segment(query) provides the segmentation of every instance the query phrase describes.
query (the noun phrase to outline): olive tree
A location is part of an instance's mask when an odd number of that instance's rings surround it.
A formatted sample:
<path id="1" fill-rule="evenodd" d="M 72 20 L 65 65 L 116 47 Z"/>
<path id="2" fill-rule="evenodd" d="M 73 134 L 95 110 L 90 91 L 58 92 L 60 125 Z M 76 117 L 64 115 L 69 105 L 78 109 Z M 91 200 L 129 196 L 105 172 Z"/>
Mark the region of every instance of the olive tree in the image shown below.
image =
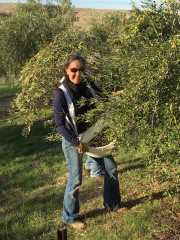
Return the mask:
<path id="1" fill-rule="evenodd" d="M 180 99 L 179 95 L 180 83 L 180 17 L 178 13 L 180 6 L 176 1 L 154 5 L 154 1 L 146 1 L 146 5 L 139 9 L 135 6 L 133 6 L 132 16 L 122 25 L 122 19 L 119 18 L 119 30 L 116 34 L 106 35 L 106 39 L 99 37 L 98 24 L 96 24 L 96 31 L 86 34 L 77 30 L 66 31 L 57 36 L 55 40 L 35 56 L 30 61 L 24 68 L 21 74 L 22 91 L 17 97 L 13 103 L 18 115 L 25 115 L 25 119 L 26 127 L 23 135 L 27 135 L 39 110 L 48 105 L 52 110 L 53 93 L 54 83 L 60 80 L 60 73 L 61 65 L 66 55 L 74 51 L 80 52 L 83 56 L 87 57 L 94 52 L 100 52 L 96 69 L 96 75 L 92 77 L 101 89 L 101 100 L 98 104 L 96 109 L 83 116 L 87 121 L 91 121 L 100 115 L 104 120 L 109 122 L 116 133 L 120 148 L 121 146 L 133 146 L 137 148 L 144 142 L 148 150 L 147 163 L 153 175 L 166 182 L 171 181 L 173 186 L 177 189 L 179 185 L 179 131 L 180 127 L 179 118 L 179 107 Z M 102 30 L 110 32 L 111 26 L 105 22 L 106 28 Z M 91 44 L 95 38 L 101 41 L 96 44 Z M 51 140 L 57 138 L 52 135 L 48 138 Z M 117 17 L 113 18 L 117 25 L 118 25 Z M 102 23 L 100 22 L 99 28 L 102 29 Z M 111 92 L 116 92 L 115 96 Z"/>
<path id="2" fill-rule="evenodd" d="M 60 1 L 58 0 L 56 5 L 49 1 L 45 4 L 43 4 L 39 1 L 33 0 L 29 0 L 25 3 L 18 3 L 11 17 L 0 20 L 0 40 L 1 44 L 0 53 L 0 74 L 6 76 L 17 75 L 22 69 L 26 62 L 49 43 L 51 42 L 56 35 L 67 29 L 72 26 L 73 22 L 75 19 L 75 12 L 71 6 L 71 1 L 65 0 Z"/>

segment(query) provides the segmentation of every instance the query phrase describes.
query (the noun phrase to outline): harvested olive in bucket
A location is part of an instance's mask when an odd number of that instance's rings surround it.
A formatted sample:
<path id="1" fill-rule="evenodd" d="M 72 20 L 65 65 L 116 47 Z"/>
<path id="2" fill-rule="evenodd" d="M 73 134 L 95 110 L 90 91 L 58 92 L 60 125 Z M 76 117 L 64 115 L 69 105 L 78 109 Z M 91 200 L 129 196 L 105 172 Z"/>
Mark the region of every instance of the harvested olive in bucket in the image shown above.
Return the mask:
<path id="1" fill-rule="evenodd" d="M 97 136 L 96 136 L 90 141 L 88 145 L 91 147 L 101 147 L 107 145 L 111 142 L 117 139 L 116 133 L 115 132 L 112 128 L 108 127 L 103 128 L 100 132 L 99 132 Z"/>

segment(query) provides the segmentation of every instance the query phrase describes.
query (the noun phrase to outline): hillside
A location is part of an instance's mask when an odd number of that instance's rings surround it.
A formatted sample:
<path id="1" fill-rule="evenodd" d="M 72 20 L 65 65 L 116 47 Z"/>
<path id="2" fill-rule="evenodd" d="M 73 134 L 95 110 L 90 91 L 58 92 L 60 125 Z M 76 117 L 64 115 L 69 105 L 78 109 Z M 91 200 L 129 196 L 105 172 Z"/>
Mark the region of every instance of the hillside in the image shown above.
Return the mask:
<path id="1" fill-rule="evenodd" d="M 80 26 L 84 29 L 87 30 L 89 26 L 89 22 L 91 17 L 94 15 L 99 17 L 106 13 L 112 13 L 110 12 L 121 11 L 124 15 L 125 13 L 127 18 L 128 17 L 130 16 L 130 11 L 128 10 L 108 10 L 102 9 L 84 8 L 75 8 L 75 9 L 77 13 L 77 20 L 75 23 L 76 26 Z M 0 14 L 9 15 L 11 14 L 15 7 L 16 7 L 17 3 L 0 3 Z"/>
<path id="2" fill-rule="evenodd" d="M 77 13 L 77 17 L 79 18 L 77 22 L 75 22 L 75 25 L 80 26 L 84 29 L 88 29 L 89 23 L 90 20 L 92 16 L 101 17 L 103 14 L 110 13 L 117 11 L 121 11 L 124 15 L 125 13 L 127 18 L 128 17 L 130 16 L 130 11 L 126 10 L 110 10 L 98 9 L 82 8 L 76 8 Z"/>

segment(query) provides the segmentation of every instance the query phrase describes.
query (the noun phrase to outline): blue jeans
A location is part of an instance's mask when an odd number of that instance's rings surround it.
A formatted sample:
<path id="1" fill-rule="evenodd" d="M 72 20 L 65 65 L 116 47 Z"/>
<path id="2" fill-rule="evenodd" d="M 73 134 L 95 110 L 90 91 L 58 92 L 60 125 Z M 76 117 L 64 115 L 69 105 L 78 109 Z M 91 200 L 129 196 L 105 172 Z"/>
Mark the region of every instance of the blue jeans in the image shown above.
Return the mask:
<path id="1" fill-rule="evenodd" d="M 87 156 L 87 159 L 85 164 L 85 168 L 87 169 L 91 169 L 91 176 L 94 177 L 100 176 L 102 175 L 101 172 L 101 168 L 100 164 L 91 157 L 89 156 Z"/>
<path id="2" fill-rule="evenodd" d="M 63 222 L 69 224 L 73 223 L 79 220 L 79 188 L 82 183 L 82 172 L 83 158 L 83 154 L 79 154 L 76 148 L 74 147 L 67 141 L 63 137 L 62 142 L 62 148 L 65 156 L 69 171 L 69 176 L 64 196 L 63 208 L 62 219 Z M 105 170 L 104 189 L 104 194 L 103 192 L 104 200 L 104 207 L 108 207 L 112 210 L 116 210 L 120 208 L 120 201 L 121 201 L 119 189 L 119 185 L 117 173 L 117 166 L 112 156 L 107 156 L 109 157 L 99 158 L 98 159 L 92 158 L 96 161 L 102 166 L 103 166 Z"/>

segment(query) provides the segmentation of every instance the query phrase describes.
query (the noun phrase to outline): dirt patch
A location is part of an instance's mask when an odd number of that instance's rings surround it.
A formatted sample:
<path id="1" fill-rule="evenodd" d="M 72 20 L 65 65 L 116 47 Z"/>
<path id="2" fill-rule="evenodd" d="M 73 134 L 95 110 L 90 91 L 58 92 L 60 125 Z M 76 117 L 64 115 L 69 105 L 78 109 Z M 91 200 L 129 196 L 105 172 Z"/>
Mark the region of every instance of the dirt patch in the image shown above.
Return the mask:
<path id="1" fill-rule="evenodd" d="M 158 235 L 153 234 L 152 236 L 154 240 L 179 240 L 180 238 L 180 230 L 173 230 L 172 229 L 162 232 Z"/>
<path id="2" fill-rule="evenodd" d="M 11 100 L 12 102 L 13 98 L 3 98 L 2 100 L 1 98 L 0 111 L 0 119 L 7 118 L 10 114 L 9 112 L 10 108 Z"/>

